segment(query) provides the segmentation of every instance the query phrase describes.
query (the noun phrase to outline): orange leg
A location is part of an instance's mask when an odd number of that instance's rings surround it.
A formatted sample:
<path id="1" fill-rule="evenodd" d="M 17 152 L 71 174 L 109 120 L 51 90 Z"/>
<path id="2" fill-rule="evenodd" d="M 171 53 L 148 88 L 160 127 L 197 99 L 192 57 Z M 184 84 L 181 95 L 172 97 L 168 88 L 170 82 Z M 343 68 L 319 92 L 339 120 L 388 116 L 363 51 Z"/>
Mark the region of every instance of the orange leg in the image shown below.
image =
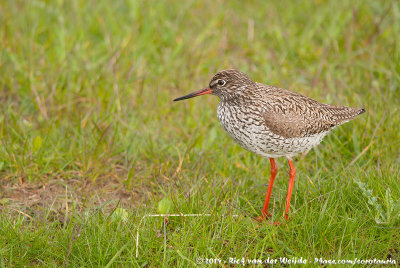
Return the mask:
<path id="1" fill-rule="evenodd" d="M 290 207 L 290 203 L 292 192 L 293 187 L 295 178 L 296 171 L 291 159 L 288 159 L 288 161 L 290 168 L 289 174 L 290 176 L 288 190 L 286 201 L 286 208 L 285 215 L 285 219 L 288 220 L 289 209 Z"/>
<path id="2" fill-rule="evenodd" d="M 258 219 L 259 221 L 264 220 L 269 216 L 271 215 L 268 211 L 269 202 L 273 186 L 274 181 L 277 173 L 277 167 L 274 158 L 270 158 L 271 170 L 271 175 L 270 179 L 266 196 L 265 201 L 262 212 L 261 216 Z"/>

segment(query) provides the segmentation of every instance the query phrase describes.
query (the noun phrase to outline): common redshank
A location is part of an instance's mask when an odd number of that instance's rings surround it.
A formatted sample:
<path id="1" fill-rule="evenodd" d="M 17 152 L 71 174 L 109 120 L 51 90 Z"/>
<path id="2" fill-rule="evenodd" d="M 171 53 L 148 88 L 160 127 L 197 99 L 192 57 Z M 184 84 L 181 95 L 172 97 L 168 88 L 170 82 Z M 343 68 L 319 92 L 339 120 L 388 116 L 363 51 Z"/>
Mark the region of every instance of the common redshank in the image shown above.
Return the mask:
<path id="1" fill-rule="evenodd" d="M 178 101 L 206 94 L 217 95 L 220 99 L 217 110 L 218 119 L 228 134 L 242 147 L 263 157 L 269 158 L 271 166 L 271 174 L 264 204 L 259 221 L 264 220 L 271 215 L 268 211 L 269 202 L 273 185 L 277 172 L 277 167 L 274 159 L 280 157 L 286 157 L 290 168 L 289 175 L 289 183 L 286 201 L 285 219 L 288 220 L 290 203 L 296 172 L 292 159 L 295 155 L 306 152 L 318 145 L 329 132 L 336 127 L 351 120 L 356 116 L 365 112 L 364 108 L 354 108 L 320 103 L 310 98 L 288 90 L 255 82 L 244 73 L 236 70 L 231 69 L 221 71 L 215 74 L 211 80 L 208 87 L 173 100 Z"/>

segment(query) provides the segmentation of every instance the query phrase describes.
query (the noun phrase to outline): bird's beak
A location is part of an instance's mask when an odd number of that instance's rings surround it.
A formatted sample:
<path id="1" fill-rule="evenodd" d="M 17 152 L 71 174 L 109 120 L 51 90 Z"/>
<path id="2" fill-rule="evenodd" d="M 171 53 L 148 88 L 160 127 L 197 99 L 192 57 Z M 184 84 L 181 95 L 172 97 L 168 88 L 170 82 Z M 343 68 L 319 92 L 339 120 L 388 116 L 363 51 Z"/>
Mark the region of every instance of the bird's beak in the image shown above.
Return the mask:
<path id="1" fill-rule="evenodd" d="M 212 89 L 211 89 L 207 87 L 208 88 L 205 88 L 201 90 L 196 91 L 187 95 L 174 99 L 174 101 L 178 101 L 191 98 L 196 97 L 198 96 L 212 93 Z"/>

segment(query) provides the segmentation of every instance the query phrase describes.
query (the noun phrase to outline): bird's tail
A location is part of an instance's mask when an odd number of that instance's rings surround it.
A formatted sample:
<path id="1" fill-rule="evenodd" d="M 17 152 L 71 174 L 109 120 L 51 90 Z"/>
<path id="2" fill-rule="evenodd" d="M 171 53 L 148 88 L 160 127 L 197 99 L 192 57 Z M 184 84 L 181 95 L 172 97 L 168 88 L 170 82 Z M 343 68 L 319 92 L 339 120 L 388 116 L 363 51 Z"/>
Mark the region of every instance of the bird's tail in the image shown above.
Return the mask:
<path id="1" fill-rule="evenodd" d="M 329 110 L 331 110 L 332 118 L 338 126 L 339 125 L 345 123 L 351 120 L 355 117 L 367 111 L 363 108 L 354 108 L 343 106 L 335 106 L 337 107 L 333 107 Z"/>

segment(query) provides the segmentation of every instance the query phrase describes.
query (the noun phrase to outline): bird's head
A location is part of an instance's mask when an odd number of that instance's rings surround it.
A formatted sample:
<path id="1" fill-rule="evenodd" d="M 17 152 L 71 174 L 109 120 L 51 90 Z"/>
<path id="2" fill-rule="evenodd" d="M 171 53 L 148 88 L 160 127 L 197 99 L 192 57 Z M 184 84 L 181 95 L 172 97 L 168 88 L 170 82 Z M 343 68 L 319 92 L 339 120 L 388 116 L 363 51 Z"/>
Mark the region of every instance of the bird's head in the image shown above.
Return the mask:
<path id="1" fill-rule="evenodd" d="M 224 70 L 217 73 L 214 76 L 211 80 L 208 87 L 201 90 L 196 91 L 187 95 L 174 99 L 174 101 L 178 101 L 207 94 L 217 95 L 221 99 L 229 99 L 235 97 L 255 83 L 245 73 L 232 69 L 228 70 Z"/>

